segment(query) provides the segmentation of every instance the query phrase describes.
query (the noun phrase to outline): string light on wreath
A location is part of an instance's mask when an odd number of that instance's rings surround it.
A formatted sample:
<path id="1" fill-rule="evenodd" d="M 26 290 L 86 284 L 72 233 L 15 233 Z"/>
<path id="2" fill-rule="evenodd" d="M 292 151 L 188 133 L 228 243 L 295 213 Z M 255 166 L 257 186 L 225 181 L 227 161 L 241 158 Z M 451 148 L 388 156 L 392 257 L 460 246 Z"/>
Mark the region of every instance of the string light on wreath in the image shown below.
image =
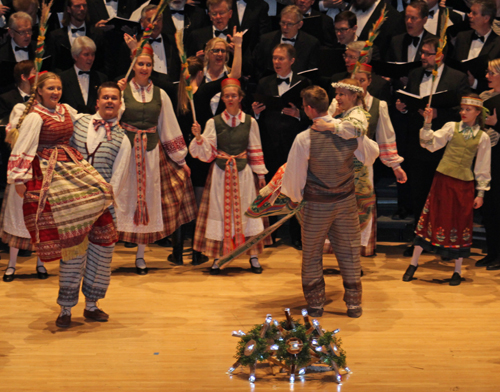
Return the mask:
<path id="1" fill-rule="evenodd" d="M 341 373 L 346 374 L 350 372 L 346 365 L 346 356 L 344 351 L 341 347 L 341 339 L 335 336 L 339 332 L 339 328 L 330 333 L 322 329 L 319 321 L 315 319 L 311 320 L 306 309 L 302 309 L 303 324 L 298 320 L 293 319 L 289 308 L 284 309 L 285 319 L 281 322 L 273 318 L 269 313 L 263 323 L 256 326 L 246 333 L 240 330 L 232 332 L 232 336 L 240 338 L 235 356 L 236 362 L 229 368 L 228 373 L 232 375 L 239 366 L 248 366 L 250 370 L 249 382 L 254 383 L 256 379 L 256 373 L 257 363 L 268 363 L 274 376 L 275 375 L 274 366 L 278 366 L 283 371 L 288 374 L 289 382 L 293 384 L 298 376 L 302 382 L 307 369 L 314 371 L 334 371 L 334 381 L 341 385 L 342 378 Z"/>

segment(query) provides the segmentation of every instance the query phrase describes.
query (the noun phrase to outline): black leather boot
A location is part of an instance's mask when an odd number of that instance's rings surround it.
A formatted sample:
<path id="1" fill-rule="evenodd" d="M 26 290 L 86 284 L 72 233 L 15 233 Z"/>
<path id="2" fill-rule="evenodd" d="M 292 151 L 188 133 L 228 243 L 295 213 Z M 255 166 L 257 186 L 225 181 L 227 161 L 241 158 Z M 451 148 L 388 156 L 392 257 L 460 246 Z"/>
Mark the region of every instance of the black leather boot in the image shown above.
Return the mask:
<path id="1" fill-rule="evenodd" d="M 200 252 L 193 250 L 192 257 L 192 265 L 199 265 L 208 261 L 210 259 L 205 255 L 204 255 Z"/>
<path id="2" fill-rule="evenodd" d="M 183 243 L 184 241 L 182 233 L 182 228 L 180 227 L 172 234 L 171 239 L 173 248 L 173 252 L 168 257 L 168 261 L 169 261 L 177 265 L 183 265 Z"/>

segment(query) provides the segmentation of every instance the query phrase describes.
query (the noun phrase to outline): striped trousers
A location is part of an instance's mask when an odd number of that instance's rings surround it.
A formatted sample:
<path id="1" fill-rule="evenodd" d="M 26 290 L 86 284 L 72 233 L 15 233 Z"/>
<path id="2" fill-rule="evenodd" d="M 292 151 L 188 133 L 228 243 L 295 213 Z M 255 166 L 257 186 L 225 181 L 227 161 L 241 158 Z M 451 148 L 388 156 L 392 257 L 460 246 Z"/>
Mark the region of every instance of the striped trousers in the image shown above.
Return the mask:
<path id="1" fill-rule="evenodd" d="M 94 302 L 104 298 L 110 283 L 112 254 L 114 249 L 114 245 L 105 247 L 89 243 L 88 249 L 86 254 L 80 257 L 65 262 L 61 260 L 60 263 L 59 293 L 57 303 L 62 306 L 71 307 L 75 306 L 78 302 L 80 286 L 83 277 L 82 292 L 89 301 Z"/>
<path id="2" fill-rule="evenodd" d="M 355 308 L 361 305 L 362 290 L 360 276 L 361 269 L 360 262 L 360 240 L 359 221 L 356 200 L 354 194 L 341 201 L 334 203 L 320 203 L 308 201 L 303 209 L 302 238 L 303 251 L 302 258 L 302 285 L 306 301 L 310 307 L 321 308 L 325 305 L 325 283 L 323 273 L 323 246 L 327 235 L 332 245 L 333 250 L 338 262 L 342 277 L 345 290 L 344 300 L 348 308 Z"/>

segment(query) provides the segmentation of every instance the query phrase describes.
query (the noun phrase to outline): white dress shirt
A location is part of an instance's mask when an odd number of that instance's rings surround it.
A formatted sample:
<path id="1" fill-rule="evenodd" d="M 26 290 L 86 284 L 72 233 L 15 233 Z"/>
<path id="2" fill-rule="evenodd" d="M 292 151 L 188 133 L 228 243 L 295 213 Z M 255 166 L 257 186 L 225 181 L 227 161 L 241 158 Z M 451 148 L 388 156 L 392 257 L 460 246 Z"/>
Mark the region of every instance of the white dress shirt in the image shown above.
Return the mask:
<path id="1" fill-rule="evenodd" d="M 165 48 L 163 42 L 163 38 L 161 34 L 156 38 L 161 38 L 161 42 L 152 42 L 151 44 L 154 54 L 154 71 L 164 74 L 168 74 L 167 67 L 167 61 L 165 52 Z"/>
<path id="2" fill-rule="evenodd" d="M 238 15 L 238 17 L 240 25 L 241 25 L 244 14 L 246 7 L 247 6 L 246 1 L 241 0 L 237 0 L 236 3 Z"/>
<path id="3" fill-rule="evenodd" d="M 366 24 L 370 18 L 376 8 L 380 2 L 380 0 L 377 0 L 370 8 L 363 12 L 363 11 L 359 10 L 355 10 L 351 5 L 350 10 L 350 11 L 354 13 L 356 15 L 357 19 L 357 25 L 358 27 L 356 33 L 359 37 L 360 36 Z"/>
<path id="4" fill-rule="evenodd" d="M 71 29 L 77 29 L 79 28 L 70 23 L 67 29 L 68 29 L 68 35 L 71 47 L 73 45 L 74 41 L 77 37 L 85 36 L 86 32 L 86 27 L 84 23 L 80 28 L 84 27 L 83 28 L 83 31 L 78 31 L 74 33 L 72 33 Z"/>
<path id="5" fill-rule="evenodd" d="M 106 8 L 110 19 L 116 17 L 117 15 L 118 1 L 110 1 L 109 3 L 104 0 L 103 1 Z"/>
<path id="6" fill-rule="evenodd" d="M 436 93 L 436 90 L 440 80 L 443 71 L 444 65 L 445 64 L 441 64 L 441 65 L 438 69 L 438 74 L 433 84 L 432 79 L 432 74 L 428 76 L 424 75 L 421 82 L 420 87 L 419 93 L 421 97 L 427 96 L 431 94 L 431 88 L 433 94 Z"/>
<path id="7" fill-rule="evenodd" d="M 75 65 L 74 68 L 77 76 L 81 92 L 85 103 L 86 105 L 88 100 L 89 86 L 89 74 L 79 74 L 80 69 Z"/>
<path id="8" fill-rule="evenodd" d="M 28 51 L 20 50 L 16 51 L 15 48 L 20 46 L 18 45 L 17 45 L 13 39 L 11 39 L 12 47 L 16 60 L 16 62 L 24 61 L 29 59 L 29 53 Z"/>
<path id="9" fill-rule="evenodd" d="M 416 61 L 415 57 L 417 52 L 417 50 L 420 45 L 422 41 L 424 31 L 423 30 L 419 36 L 419 41 L 416 47 L 412 44 L 410 44 L 407 48 L 407 56 L 408 62 L 412 62 Z M 421 59 L 416 59 L 419 60 Z"/>

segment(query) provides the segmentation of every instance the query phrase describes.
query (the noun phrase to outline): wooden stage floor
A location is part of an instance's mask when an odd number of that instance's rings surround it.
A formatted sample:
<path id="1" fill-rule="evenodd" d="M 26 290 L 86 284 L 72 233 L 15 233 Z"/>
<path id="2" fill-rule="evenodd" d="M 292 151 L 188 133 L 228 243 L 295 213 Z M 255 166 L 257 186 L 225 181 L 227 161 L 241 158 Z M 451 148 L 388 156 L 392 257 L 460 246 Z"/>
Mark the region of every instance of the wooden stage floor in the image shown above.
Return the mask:
<path id="1" fill-rule="evenodd" d="M 134 251 L 119 244 L 115 252 L 111 285 L 107 297 L 99 304 L 111 315 L 108 323 L 86 322 L 83 317 L 83 301 L 74 308 L 72 328 L 63 331 L 54 325 L 57 314 L 58 264 L 48 264 L 49 279 L 41 282 L 35 277 L 35 257 L 20 259 L 15 280 L 10 283 L 0 282 L 0 391 L 60 392 L 65 391 L 329 391 L 500 391 L 500 271 L 488 271 L 474 267 L 474 262 L 481 257 L 477 249 L 464 263 L 463 275 L 466 280 L 458 287 L 450 287 L 447 281 L 453 273 L 452 263 L 443 262 L 432 255 L 423 255 L 414 282 L 404 283 L 401 278 L 409 260 L 401 256 L 405 244 L 382 243 L 378 248 L 378 257 L 363 259 L 363 316 L 357 320 L 346 317 L 341 278 L 331 271 L 338 266 L 332 254 L 325 257 L 327 295 L 330 300 L 320 324 L 327 330 L 339 328 L 348 363 L 353 372 L 340 387 L 333 383 L 331 373 L 307 374 L 304 381 L 289 384 L 285 374 L 272 377 L 267 366 L 258 367 L 256 384 L 248 383 L 248 369 L 238 369 L 232 377 L 225 373 L 233 362 L 238 338 L 230 337 L 233 330 L 246 330 L 263 321 L 268 312 L 281 320 L 283 307 L 290 307 L 297 318 L 305 304 L 300 281 L 300 252 L 284 245 L 267 249 L 260 260 L 265 270 L 261 276 L 249 273 L 247 258 L 239 258 L 221 276 L 209 276 L 207 269 L 210 263 L 199 266 L 173 266 L 165 260 L 171 249 L 154 246 L 147 248 L 146 258 L 151 271 L 146 277 L 134 274 Z M 8 255 L 3 252 L 0 267 L 3 275 Z"/>

